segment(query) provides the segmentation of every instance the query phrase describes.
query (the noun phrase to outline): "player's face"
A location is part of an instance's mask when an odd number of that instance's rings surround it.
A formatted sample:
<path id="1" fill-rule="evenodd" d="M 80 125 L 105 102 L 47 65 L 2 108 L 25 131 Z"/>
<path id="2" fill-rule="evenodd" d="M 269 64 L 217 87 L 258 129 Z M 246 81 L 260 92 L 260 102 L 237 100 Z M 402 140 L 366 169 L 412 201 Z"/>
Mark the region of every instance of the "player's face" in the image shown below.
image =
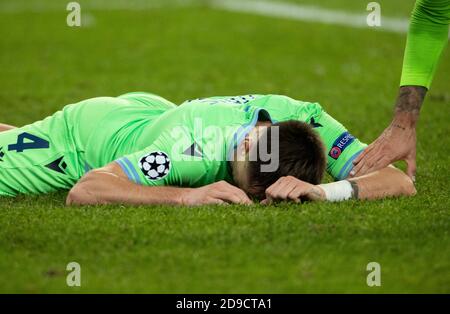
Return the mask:
<path id="1" fill-rule="evenodd" d="M 233 178 L 237 186 L 246 191 L 250 185 L 248 174 L 249 173 L 248 169 L 250 156 L 251 156 L 250 152 L 254 152 L 259 139 L 263 132 L 271 123 L 262 123 L 254 127 L 240 144 L 235 152 L 234 161 L 232 162 Z"/>

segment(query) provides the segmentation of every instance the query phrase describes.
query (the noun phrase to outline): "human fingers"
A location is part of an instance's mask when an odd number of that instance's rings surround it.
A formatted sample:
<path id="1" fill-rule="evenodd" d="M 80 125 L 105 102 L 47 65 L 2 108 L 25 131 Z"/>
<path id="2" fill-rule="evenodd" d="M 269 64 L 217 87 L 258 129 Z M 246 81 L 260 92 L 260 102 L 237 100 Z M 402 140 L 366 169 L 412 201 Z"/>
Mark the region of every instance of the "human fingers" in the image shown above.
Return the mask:
<path id="1" fill-rule="evenodd" d="M 280 183 L 274 190 L 270 192 L 270 197 L 273 199 L 282 200 L 286 200 L 289 193 L 295 188 L 299 181 L 295 178 L 291 177 L 285 177 Z"/>
<path id="2" fill-rule="evenodd" d="M 227 197 L 230 197 L 233 195 L 234 204 L 235 203 L 248 204 L 252 204 L 253 202 L 243 190 L 235 186 L 228 183 L 229 182 L 222 181 L 220 185 L 218 186 L 217 190 L 225 194 L 222 195 L 231 195 Z M 235 200 L 238 199 L 238 201 Z"/>
<path id="3" fill-rule="evenodd" d="M 374 147 L 376 148 L 371 149 L 359 163 L 350 171 L 349 176 L 351 177 L 355 177 L 363 175 L 369 172 L 373 169 L 373 165 L 377 163 L 377 161 L 381 158 L 380 153 L 379 154 L 380 148 L 378 147 Z"/>
<path id="4" fill-rule="evenodd" d="M 205 202 L 204 204 L 207 205 L 223 205 L 228 203 L 223 200 L 219 198 L 213 197 L 208 197 Z"/>
<path id="5" fill-rule="evenodd" d="M 413 182 L 415 182 L 416 170 L 416 160 L 415 156 L 409 157 L 411 158 L 406 159 L 407 165 L 407 175 L 411 178 Z"/>

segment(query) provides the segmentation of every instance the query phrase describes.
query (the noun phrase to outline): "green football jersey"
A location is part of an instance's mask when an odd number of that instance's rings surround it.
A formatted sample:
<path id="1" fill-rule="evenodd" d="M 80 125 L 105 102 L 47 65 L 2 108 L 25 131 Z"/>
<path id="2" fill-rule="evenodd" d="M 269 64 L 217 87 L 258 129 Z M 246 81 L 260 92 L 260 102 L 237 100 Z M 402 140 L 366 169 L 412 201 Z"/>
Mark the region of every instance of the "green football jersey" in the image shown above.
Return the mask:
<path id="1" fill-rule="evenodd" d="M 318 103 L 314 103 L 299 101 L 286 96 L 274 95 L 268 95 L 266 96 L 256 96 L 256 100 L 251 104 L 258 106 L 267 110 L 271 116 L 274 122 L 290 120 L 296 120 L 308 123 L 317 131 L 326 148 L 327 160 L 327 171 L 334 179 L 339 180 L 346 179 L 353 166 L 352 161 L 368 146 L 349 133 L 344 126 L 324 111 Z"/>
<path id="2" fill-rule="evenodd" d="M 278 122 L 290 120 L 296 120 L 309 123 L 319 135 L 325 145 L 327 154 L 327 172 L 334 178 L 338 180 L 345 179 L 348 175 L 353 166 L 352 162 L 364 149 L 367 145 L 363 143 L 349 133 L 345 127 L 325 112 L 318 103 L 314 103 L 299 101 L 286 96 L 278 95 L 246 95 L 242 96 L 236 96 L 214 97 L 190 101 L 188 103 L 197 102 L 208 103 L 212 104 L 217 103 L 226 103 L 234 105 L 239 104 L 245 112 L 249 106 L 267 110 L 272 122 Z"/>
<path id="3" fill-rule="evenodd" d="M 137 183 L 152 186 L 168 185 L 175 186 L 198 187 L 222 180 L 232 182 L 228 161 L 233 158 L 233 153 L 238 144 L 256 124 L 259 118 L 269 119 L 267 112 L 261 108 L 251 105 L 244 108 L 240 104 L 223 101 L 196 100 L 183 104 L 176 109 L 164 113 L 141 133 L 142 140 L 151 144 L 136 152 L 126 155 L 116 161 L 131 180 Z"/>
<path id="4" fill-rule="evenodd" d="M 254 126 L 263 113 L 263 118 L 275 122 L 296 120 L 308 123 L 316 130 L 325 144 L 327 155 L 327 171 L 337 180 L 346 178 L 352 167 L 352 162 L 366 146 L 348 132 L 345 127 L 330 116 L 316 103 L 301 102 L 285 96 L 275 95 L 247 95 L 241 96 L 212 97 L 187 101 L 174 110 L 165 113 L 146 129 L 144 139 L 152 144 L 139 151 L 120 158 L 117 161 L 129 178 L 137 183 L 146 185 L 201 186 L 221 180 L 232 181 L 227 161 L 231 159 L 232 152 Z"/>
<path id="5" fill-rule="evenodd" d="M 229 97 L 216 97 L 187 101 L 178 107 L 161 97 L 146 93 L 131 93 L 116 97 L 102 97 L 85 100 L 65 107 L 50 117 L 20 128 L 0 133 L 0 195 L 14 196 L 20 193 L 44 193 L 61 189 L 70 189 L 89 169 L 101 167 L 116 160 L 131 181 L 144 185 L 201 186 L 221 180 L 232 181 L 228 164 L 234 150 L 261 117 L 274 122 L 294 119 L 310 123 L 319 133 L 327 148 L 328 160 L 328 171 L 337 179 L 345 178 L 352 167 L 351 162 L 365 146 L 347 132 L 345 128 L 325 113 L 318 104 L 297 101 L 285 96 L 271 95 L 253 95 Z"/>
<path id="6" fill-rule="evenodd" d="M 163 113 L 176 108 L 174 104 L 158 96 L 146 93 L 132 93 L 116 97 L 97 97 L 66 106 L 61 110 L 42 120 L 25 126 L 0 133 L 0 196 L 14 196 L 18 194 L 32 194 L 45 193 L 62 189 L 70 189 L 89 169 L 101 167 L 122 156 L 149 145 L 141 135 L 144 129 Z"/>

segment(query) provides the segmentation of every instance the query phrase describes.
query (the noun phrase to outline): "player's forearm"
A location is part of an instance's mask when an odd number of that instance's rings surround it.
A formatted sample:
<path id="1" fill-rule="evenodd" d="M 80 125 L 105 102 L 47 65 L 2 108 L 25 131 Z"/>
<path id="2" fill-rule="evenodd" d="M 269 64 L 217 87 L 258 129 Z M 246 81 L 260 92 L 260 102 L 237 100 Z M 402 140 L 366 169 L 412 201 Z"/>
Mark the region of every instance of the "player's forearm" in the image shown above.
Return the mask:
<path id="1" fill-rule="evenodd" d="M 342 201 L 350 199 L 371 200 L 388 197 L 405 196 L 413 196 L 416 192 L 413 182 L 405 173 L 391 166 L 371 173 L 366 175 L 351 179 L 316 186 L 309 192 L 310 199 L 317 200 L 325 200 L 334 202 L 338 201 Z M 314 193 L 318 194 L 316 197 Z"/>
<path id="2" fill-rule="evenodd" d="M 134 183 L 113 173 L 98 171 L 93 171 L 80 180 L 72 189 L 69 193 L 66 203 L 69 205 L 86 205 L 109 204 L 118 204 L 145 205 L 159 204 L 178 205 L 182 204 L 182 199 L 183 193 L 186 193 L 188 189 L 173 187 L 152 187 L 142 186 Z"/>
<path id="3" fill-rule="evenodd" d="M 393 167 L 388 167 L 360 177 L 349 179 L 352 184 L 355 198 L 363 200 L 370 200 L 388 197 L 403 196 L 411 196 L 416 194 L 416 190 L 412 181 L 407 175 L 400 170 Z"/>
<path id="4" fill-rule="evenodd" d="M 401 86 L 399 92 L 396 104 L 394 118 L 392 124 L 393 127 L 397 127 L 402 129 L 409 128 L 415 128 L 417 122 L 419 117 L 421 107 L 423 103 L 427 90 L 424 86 Z"/>

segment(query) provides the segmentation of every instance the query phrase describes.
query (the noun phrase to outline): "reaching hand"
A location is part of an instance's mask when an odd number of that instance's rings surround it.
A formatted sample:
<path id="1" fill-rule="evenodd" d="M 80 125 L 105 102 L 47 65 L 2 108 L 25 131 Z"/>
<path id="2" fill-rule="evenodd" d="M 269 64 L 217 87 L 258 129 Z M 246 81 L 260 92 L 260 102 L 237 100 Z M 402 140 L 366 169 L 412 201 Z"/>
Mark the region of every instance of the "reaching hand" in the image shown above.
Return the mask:
<path id="1" fill-rule="evenodd" d="M 416 132 L 415 127 L 403 127 L 393 122 L 374 142 L 367 147 L 364 151 L 354 162 L 354 168 L 350 173 L 350 177 L 355 177 L 363 175 L 386 167 L 393 162 L 400 160 L 405 160 L 407 163 L 407 174 L 413 181 L 415 180 L 416 164 Z"/>
<path id="2" fill-rule="evenodd" d="M 363 175 L 386 167 L 390 164 L 396 161 L 403 160 L 407 161 L 407 175 L 415 182 L 416 164 L 416 125 L 419 115 L 421 106 L 428 90 L 422 86 L 402 86 L 400 88 L 395 110 L 395 115 L 393 120 L 389 127 L 385 129 L 383 133 L 359 156 L 353 162 L 354 168 L 350 173 L 350 177 L 354 177 Z"/>
<path id="3" fill-rule="evenodd" d="M 321 187 L 300 180 L 294 177 L 290 176 L 286 176 L 279 179 L 266 190 L 266 198 L 260 204 L 267 204 L 276 201 L 283 201 L 288 200 L 296 202 L 300 202 L 302 198 L 315 201 L 320 200 L 325 200 L 325 194 Z"/>
<path id="4" fill-rule="evenodd" d="M 186 190 L 186 191 L 182 198 L 182 204 L 190 206 L 200 205 L 217 204 L 225 204 L 229 203 L 238 204 L 244 204 L 248 205 L 253 203 L 252 202 L 245 192 L 237 187 L 230 184 L 225 181 L 220 181 L 215 183 L 204 186 L 203 187 Z"/>

